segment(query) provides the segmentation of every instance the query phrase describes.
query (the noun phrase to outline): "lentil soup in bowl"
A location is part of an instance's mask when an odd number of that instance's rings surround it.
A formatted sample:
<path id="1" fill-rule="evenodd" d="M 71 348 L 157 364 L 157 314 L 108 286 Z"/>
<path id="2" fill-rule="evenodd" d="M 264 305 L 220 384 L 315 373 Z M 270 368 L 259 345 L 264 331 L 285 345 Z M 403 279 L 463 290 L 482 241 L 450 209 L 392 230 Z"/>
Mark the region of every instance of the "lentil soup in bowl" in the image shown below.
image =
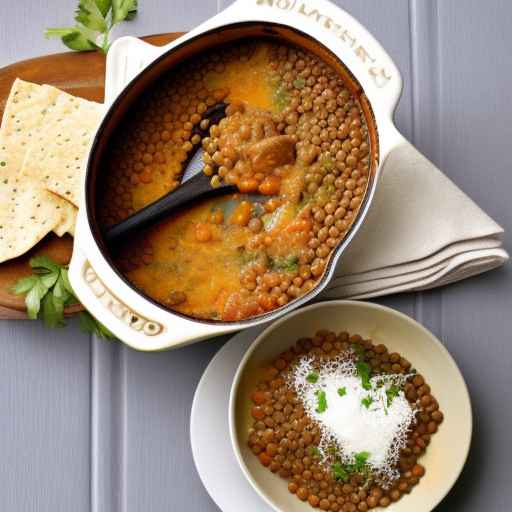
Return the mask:
<path id="1" fill-rule="evenodd" d="M 390 120 L 401 90 L 401 76 L 386 52 L 350 15 L 324 0 L 317 4 L 354 30 L 371 48 L 379 67 L 362 58 L 363 46 L 355 53 L 337 33 L 321 29 L 313 19 L 307 19 L 299 12 L 288 12 L 285 20 L 275 2 L 238 0 L 224 12 L 164 48 L 157 49 L 132 38 L 122 38 L 112 45 L 107 64 L 106 102 L 110 107 L 93 142 L 84 183 L 85 207 L 80 210 L 69 277 L 82 303 L 123 341 L 140 350 L 161 350 L 269 321 L 307 302 L 329 284 L 340 256 L 356 234 L 370 206 L 385 159 L 393 148 L 405 142 Z M 221 184 L 232 186 L 236 191 L 198 201 L 113 247 L 106 244 L 105 232 L 179 187 L 187 163 L 200 148 L 202 152 L 202 170 L 213 190 Z M 121 91 L 115 90 L 126 54 L 139 56 L 143 63 L 141 72 Z M 216 123 L 208 120 L 208 112 L 218 107 L 225 109 L 225 117 Z"/>
<path id="2" fill-rule="evenodd" d="M 308 511 L 314 508 L 336 512 L 361 512 L 388 507 L 396 512 L 429 512 L 443 499 L 457 479 L 467 458 L 472 434 L 472 417 L 469 395 L 462 376 L 451 356 L 434 336 L 411 318 L 388 308 L 374 304 L 354 301 L 332 301 L 308 306 L 290 314 L 271 325 L 252 344 L 238 368 L 231 390 L 229 416 L 230 434 L 235 455 L 245 476 L 259 495 L 277 511 Z"/>

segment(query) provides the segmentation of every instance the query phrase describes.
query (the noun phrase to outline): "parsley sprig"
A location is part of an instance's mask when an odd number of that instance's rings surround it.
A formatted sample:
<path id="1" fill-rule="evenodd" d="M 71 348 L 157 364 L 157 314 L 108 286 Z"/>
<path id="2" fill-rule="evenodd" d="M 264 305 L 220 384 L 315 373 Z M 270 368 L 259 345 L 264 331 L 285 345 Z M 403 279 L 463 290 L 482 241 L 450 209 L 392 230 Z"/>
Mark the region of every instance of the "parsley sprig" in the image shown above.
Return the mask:
<path id="1" fill-rule="evenodd" d="M 319 413 L 324 413 L 327 409 L 328 405 L 327 404 L 326 394 L 324 390 L 318 390 L 314 393 L 317 399 L 317 405 L 316 412 Z"/>
<path id="2" fill-rule="evenodd" d="M 346 387 L 339 387 L 337 391 L 338 395 L 341 397 L 345 396 L 347 393 Z"/>
<path id="3" fill-rule="evenodd" d="M 306 381 L 310 383 L 315 384 L 319 379 L 319 374 L 313 371 L 306 376 Z"/>
<path id="4" fill-rule="evenodd" d="M 372 397 L 369 395 L 368 395 L 361 400 L 361 404 L 368 409 L 373 402 L 374 401 Z"/>
<path id="5" fill-rule="evenodd" d="M 333 474 L 334 479 L 338 481 L 348 482 L 350 475 L 355 474 L 367 474 L 367 462 L 370 456 L 370 453 L 366 451 L 361 451 L 363 452 L 356 453 L 354 457 L 354 463 L 350 464 L 344 464 L 339 460 L 330 466 Z"/>
<path id="6" fill-rule="evenodd" d="M 106 54 L 110 46 L 109 35 L 113 27 L 120 22 L 132 20 L 137 15 L 137 0 L 80 0 L 75 15 L 76 24 L 72 27 L 54 28 L 48 28 L 45 32 L 46 38 L 59 37 L 68 48 L 77 51 L 85 51 L 100 50 Z"/>
<path id="7" fill-rule="evenodd" d="M 387 389 L 385 393 L 387 398 L 386 403 L 387 408 L 389 408 L 396 397 L 399 396 L 400 391 L 399 387 L 393 384 Z"/>
<path id="8" fill-rule="evenodd" d="M 366 390 L 371 390 L 371 381 L 370 383 L 371 368 L 366 362 L 362 361 L 358 361 L 356 364 L 356 370 L 361 379 L 362 387 Z"/>
<path id="9" fill-rule="evenodd" d="M 28 317 L 35 320 L 41 317 L 46 327 L 56 328 L 65 326 L 64 311 L 66 306 L 79 303 L 69 282 L 67 266 L 60 265 L 46 256 L 36 256 L 29 261 L 33 271 L 32 275 L 18 280 L 12 288 L 13 293 L 20 295 L 25 295 L 25 301 Z M 103 325 L 88 313 L 84 311 L 79 313 L 80 327 L 85 332 L 92 333 L 102 338 L 114 339 L 114 335 Z"/>

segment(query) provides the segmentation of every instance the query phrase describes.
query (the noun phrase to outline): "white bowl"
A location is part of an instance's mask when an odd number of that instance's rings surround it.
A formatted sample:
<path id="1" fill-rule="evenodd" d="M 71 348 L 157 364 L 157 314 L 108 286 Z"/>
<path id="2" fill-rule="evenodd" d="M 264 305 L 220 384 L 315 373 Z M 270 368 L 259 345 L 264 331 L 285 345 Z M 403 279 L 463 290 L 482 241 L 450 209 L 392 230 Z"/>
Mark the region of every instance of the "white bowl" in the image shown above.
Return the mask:
<path id="1" fill-rule="evenodd" d="M 356 301 L 330 301 L 312 305 L 294 312 L 275 322 L 258 336 L 241 361 L 233 382 L 230 396 L 229 423 L 232 446 L 239 464 L 245 476 L 257 493 L 276 511 L 312 512 L 312 507 L 289 492 L 285 481 L 262 466 L 247 446 L 247 431 L 251 423 L 249 394 L 258 379 L 256 370 L 270 363 L 279 353 L 293 345 L 298 338 L 312 335 L 319 329 L 324 328 L 338 332 L 344 330 L 386 345 L 390 350 L 399 352 L 425 377 L 444 414 L 444 420 L 420 461 L 426 468 L 426 474 L 412 492 L 387 508 L 393 512 L 429 512 L 445 497 L 460 475 L 468 454 L 472 433 L 472 415 L 469 394 L 463 378 L 451 355 L 435 336 L 414 320 L 401 313 L 379 305 Z"/>

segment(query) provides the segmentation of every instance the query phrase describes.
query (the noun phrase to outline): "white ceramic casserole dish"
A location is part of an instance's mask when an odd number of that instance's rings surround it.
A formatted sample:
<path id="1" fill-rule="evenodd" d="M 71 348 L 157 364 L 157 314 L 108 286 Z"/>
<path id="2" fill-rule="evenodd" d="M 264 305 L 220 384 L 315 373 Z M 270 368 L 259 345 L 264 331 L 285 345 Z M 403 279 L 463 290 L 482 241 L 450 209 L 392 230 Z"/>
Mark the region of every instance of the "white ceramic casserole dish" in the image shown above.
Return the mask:
<path id="1" fill-rule="evenodd" d="M 393 114 L 402 90 L 402 81 L 399 71 L 387 53 L 366 29 L 347 13 L 326 0 L 238 0 L 224 11 L 165 47 L 155 47 L 132 37 L 119 38 L 113 45 L 107 59 L 106 94 L 106 115 L 93 141 L 83 184 L 83 205 L 80 209 L 70 270 L 70 280 L 78 297 L 85 307 L 121 340 L 134 348 L 142 350 L 163 350 L 272 320 L 312 299 L 326 287 L 334 273 L 337 262 L 365 219 L 386 160 L 391 152 L 411 151 L 410 145 L 393 125 Z M 358 92 L 369 127 L 372 150 L 372 166 L 368 189 L 363 203 L 349 232 L 332 253 L 324 274 L 310 292 L 267 314 L 237 322 L 206 321 L 194 319 L 166 309 L 133 287 L 115 268 L 110 259 L 94 215 L 95 183 L 103 152 L 108 145 L 110 135 L 137 97 L 159 77 L 185 58 L 220 44 L 248 37 L 265 37 L 283 40 L 305 47 L 338 69 Z"/>

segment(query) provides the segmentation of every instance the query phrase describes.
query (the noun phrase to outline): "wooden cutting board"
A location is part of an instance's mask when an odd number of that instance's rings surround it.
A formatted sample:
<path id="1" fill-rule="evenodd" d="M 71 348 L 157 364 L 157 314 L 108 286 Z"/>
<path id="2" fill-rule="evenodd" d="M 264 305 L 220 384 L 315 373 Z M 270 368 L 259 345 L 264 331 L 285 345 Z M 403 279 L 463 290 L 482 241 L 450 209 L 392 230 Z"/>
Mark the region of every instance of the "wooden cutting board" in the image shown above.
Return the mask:
<path id="1" fill-rule="evenodd" d="M 41 84 L 45 83 L 54 86 L 71 94 L 93 101 L 102 102 L 104 97 L 105 63 L 105 56 L 99 52 L 66 52 L 59 54 L 49 55 L 19 62 L 0 69 L 0 118 L 3 113 L 6 101 L 13 82 L 17 78 Z M 30 258 L 37 254 L 45 254 L 63 265 L 69 262 L 72 251 L 72 238 L 67 235 L 59 239 L 55 234 L 50 234 L 27 254 L 4 263 L 0 264 L 0 319 L 7 319 L 26 318 L 25 311 L 24 298 L 11 293 L 11 287 L 20 278 L 31 274 L 29 263 Z M 159 46 L 169 43 L 181 35 L 181 33 L 170 33 L 143 37 L 144 41 Z M 70 314 L 81 308 L 74 306 L 66 311 Z"/>

